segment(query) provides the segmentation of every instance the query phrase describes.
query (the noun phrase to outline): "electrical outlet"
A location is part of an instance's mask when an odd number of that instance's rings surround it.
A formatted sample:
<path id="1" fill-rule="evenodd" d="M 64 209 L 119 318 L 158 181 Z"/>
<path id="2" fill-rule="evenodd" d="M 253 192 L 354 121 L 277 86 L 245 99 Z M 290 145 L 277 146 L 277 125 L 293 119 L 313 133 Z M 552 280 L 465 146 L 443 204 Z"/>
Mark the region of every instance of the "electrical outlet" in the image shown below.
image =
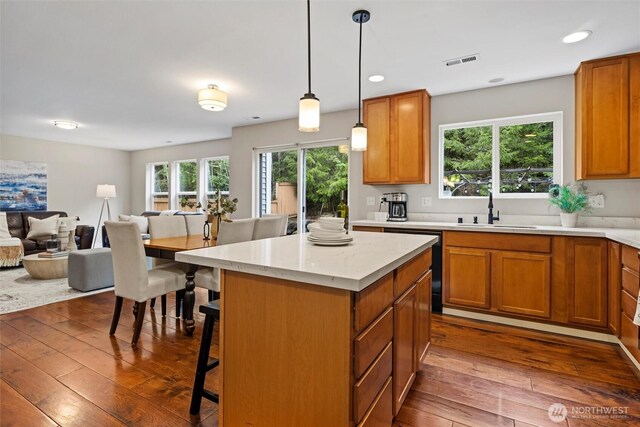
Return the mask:
<path id="1" fill-rule="evenodd" d="M 432 206 L 432 198 L 430 197 L 422 197 L 422 207 L 428 207 Z"/>
<path id="2" fill-rule="evenodd" d="M 367 196 L 366 201 L 367 206 L 375 206 L 375 197 L 368 197 Z"/>
<path id="3" fill-rule="evenodd" d="M 379 204 L 386 202 L 383 200 L 383 198 L 384 196 L 380 196 L 379 199 Z"/>
<path id="4" fill-rule="evenodd" d="M 600 208 L 604 208 L 605 206 L 604 194 L 595 194 L 595 195 L 589 196 L 589 205 L 593 208 L 599 209 Z"/>

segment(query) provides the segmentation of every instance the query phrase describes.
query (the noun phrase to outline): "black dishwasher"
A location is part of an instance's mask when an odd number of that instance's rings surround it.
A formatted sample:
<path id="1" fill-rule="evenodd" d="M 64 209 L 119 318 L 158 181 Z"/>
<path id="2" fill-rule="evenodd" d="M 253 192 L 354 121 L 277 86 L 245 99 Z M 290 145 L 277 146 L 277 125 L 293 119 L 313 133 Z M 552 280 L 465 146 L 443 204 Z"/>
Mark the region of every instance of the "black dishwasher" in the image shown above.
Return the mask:
<path id="1" fill-rule="evenodd" d="M 430 230 L 397 228 L 385 227 L 384 230 L 385 233 L 408 234 L 415 234 L 435 236 L 438 237 L 438 241 L 432 246 L 432 312 L 442 313 L 442 232 L 438 231 Z"/>

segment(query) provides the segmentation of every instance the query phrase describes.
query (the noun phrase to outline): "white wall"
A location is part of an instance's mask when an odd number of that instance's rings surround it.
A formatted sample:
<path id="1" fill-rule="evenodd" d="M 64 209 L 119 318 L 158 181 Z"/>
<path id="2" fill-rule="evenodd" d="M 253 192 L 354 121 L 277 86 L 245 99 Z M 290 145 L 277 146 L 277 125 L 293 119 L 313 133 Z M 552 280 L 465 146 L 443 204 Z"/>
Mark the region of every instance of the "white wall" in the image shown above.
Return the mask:
<path id="1" fill-rule="evenodd" d="M 97 184 L 115 184 L 118 197 L 110 200 L 112 217 L 129 210 L 130 193 L 129 152 L 124 151 L 6 135 L 0 135 L 0 159 L 29 161 L 46 163 L 48 176 L 47 195 L 48 202 L 47 209 L 65 211 L 70 216 L 80 216 L 80 224 L 97 226 L 103 200 L 95 197 Z"/>
<path id="2" fill-rule="evenodd" d="M 355 185 L 351 193 L 350 208 L 359 215 L 354 219 L 363 219 L 367 211 L 377 210 L 365 205 L 367 196 L 379 196 L 386 192 L 400 191 L 408 193 L 408 211 L 424 213 L 446 213 L 487 214 L 487 200 L 472 200 L 438 199 L 438 126 L 445 124 L 556 111 L 563 111 L 563 179 L 565 183 L 573 182 L 575 174 L 574 141 L 574 86 L 573 75 L 565 76 L 433 97 L 431 101 L 431 185 L 403 185 L 383 186 Z M 589 192 L 594 193 L 603 193 L 605 197 L 605 209 L 593 209 L 592 216 L 609 216 L 640 217 L 640 180 L 617 180 L 595 181 L 585 181 Z M 500 199 L 493 203 L 502 214 L 529 215 L 557 215 L 557 211 L 550 208 L 547 200 L 541 199 Z M 426 208 L 421 206 L 421 197 L 432 197 L 433 207 Z"/>
<path id="3" fill-rule="evenodd" d="M 165 147 L 135 151 L 131 153 L 130 163 L 131 187 L 131 208 L 129 213 L 139 214 L 145 210 L 146 168 L 147 164 L 156 162 L 197 159 L 229 155 L 231 143 L 231 139 L 222 139 L 218 140 L 176 145 L 169 145 Z M 231 164 L 229 168 L 234 168 Z"/>

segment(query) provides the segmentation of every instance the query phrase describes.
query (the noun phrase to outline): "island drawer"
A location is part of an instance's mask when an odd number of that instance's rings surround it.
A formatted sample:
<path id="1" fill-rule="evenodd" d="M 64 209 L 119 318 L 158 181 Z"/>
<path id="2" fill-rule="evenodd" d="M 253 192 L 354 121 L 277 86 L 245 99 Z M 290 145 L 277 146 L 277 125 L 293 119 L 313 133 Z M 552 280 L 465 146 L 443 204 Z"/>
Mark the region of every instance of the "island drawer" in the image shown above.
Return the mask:
<path id="1" fill-rule="evenodd" d="M 635 358 L 640 363 L 639 332 L 639 327 L 635 325 L 631 319 L 623 313 L 621 319 L 621 335 L 620 339 L 623 344 Z"/>
<path id="2" fill-rule="evenodd" d="M 390 307 L 354 340 L 354 374 L 356 378 L 360 378 L 375 359 L 385 347 L 393 338 L 393 308 Z"/>
<path id="3" fill-rule="evenodd" d="M 638 296 L 634 297 L 625 291 L 623 290 L 621 293 L 621 302 L 622 312 L 630 318 L 634 318 L 637 305 Z"/>
<path id="4" fill-rule="evenodd" d="M 386 309 L 390 306 L 394 300 L 393 273 L 392 271 L 385 276 L 356 294 L 355 297 L 355 306 L 354 327 L 357 334 L 372 322 Z"/>
<path id="5" fill-rule="evenodd" d="M 626 267 L 623 267 L 622 272 L 622 288 L 627 291 L 630 295 L 638 297 L 640 284 L 639 283 L 640 279 L 637 274 L 636 274 Z"/>
<path id="6" fill-rule="evenodd" d="M 371 427 L 388 426 L 392 425 L 393 420 L 392 407 L 392 391 L 391 378 L 388 378 L 383 388 L 376 398 L 373 405 L 366 414 L 364 418 L 356 427 Z"/>
<path id="7" fill-rule="evenodd" d="M 640 272 L 640 261 L 638 257 L 639 249 L 633 248 L 629 246 L 622 245 L 622 264 L 626 266 L 637 274 Z"/>
<path id="8" fill-rule="evenodd" d="M 392 373 L 392 344 L 390 341 L 381 354 L 377 358 L 369 369 L 365 373 L 362 377 L 354 386 L 353 394 L 354 410 L 354 419 L 357 423 L 363 418 L 368 410 L 383 387 L 385 383 Z"/>
<path id="9" fill-rule="evenodd" d="M 479 248 L 491 250 L 524 251 L 528 252 L 551 253 L 551 237 L 547 236 L 520 234 L 509 234 L 486 232 L 445 232 L 444 241 L 444 245 L 449 246 Z"/>
<path id="10" fill-rule="evenodd" d="M 422 276 L 425 272 L 429 270 L 432 264 L 432 250 L 431 247 L 397 269 L 395 296 L 397 297 L 401 295 Z"/>

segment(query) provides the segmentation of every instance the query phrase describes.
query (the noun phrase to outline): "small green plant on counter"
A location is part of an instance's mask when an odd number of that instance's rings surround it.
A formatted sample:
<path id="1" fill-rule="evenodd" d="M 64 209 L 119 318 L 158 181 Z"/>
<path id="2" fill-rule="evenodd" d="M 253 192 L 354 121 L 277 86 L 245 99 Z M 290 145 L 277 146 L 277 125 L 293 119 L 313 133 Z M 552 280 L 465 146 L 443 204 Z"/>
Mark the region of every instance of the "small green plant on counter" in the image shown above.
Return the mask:
<path id="1" fill-rule="evenodd" d="M 554 206 L 558 207 L 564 213 L 590 212 L 589 196 L 584 185 L 569 185 L 565 186 L 553 185 L 549 191 L 550 195 L 549 203 Z"/>

